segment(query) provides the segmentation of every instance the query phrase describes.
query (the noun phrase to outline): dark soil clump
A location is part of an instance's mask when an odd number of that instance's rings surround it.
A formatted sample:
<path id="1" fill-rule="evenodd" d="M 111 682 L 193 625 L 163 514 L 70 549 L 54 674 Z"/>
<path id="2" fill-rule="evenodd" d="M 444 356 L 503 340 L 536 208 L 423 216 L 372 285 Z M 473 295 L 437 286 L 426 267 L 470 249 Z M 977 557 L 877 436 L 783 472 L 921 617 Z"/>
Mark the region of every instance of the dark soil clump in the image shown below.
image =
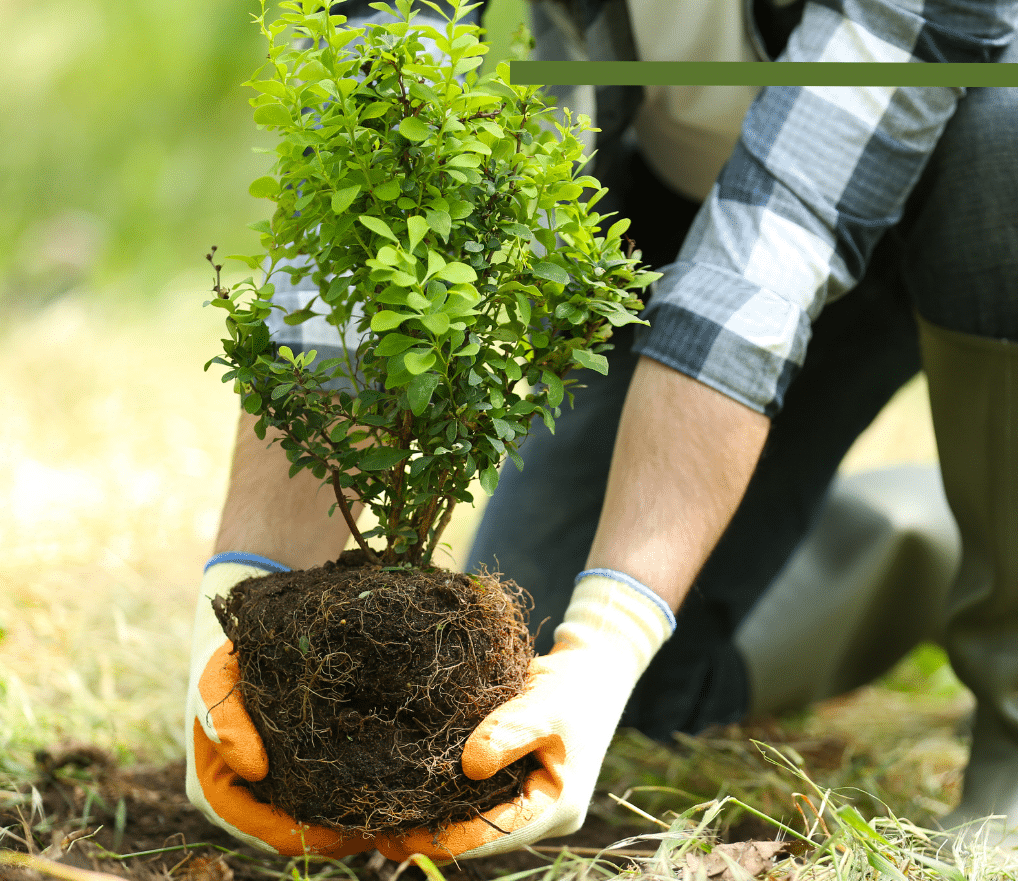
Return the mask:
<path id="1" fill-rule="evenodd" d="M 271 767 L 268 778 L 250 786 L 257 797 L 301 821 L 371 834 L 392 834 L 423 827 L 434 830 L 517 798 L 535 760 L 525 758 L 485 781 L 472 781 L 461 771 L 461 755 L 466 738 L 483 718 L 522 690 L 533 651 L 517 586 L 490 576 L 468 576 L 441 570 L 405 570 L 363 565 L 356 551 L 325 567 L 246 580 L 213 605 L 238 654 L 243 702 L 265 743 Z"/>

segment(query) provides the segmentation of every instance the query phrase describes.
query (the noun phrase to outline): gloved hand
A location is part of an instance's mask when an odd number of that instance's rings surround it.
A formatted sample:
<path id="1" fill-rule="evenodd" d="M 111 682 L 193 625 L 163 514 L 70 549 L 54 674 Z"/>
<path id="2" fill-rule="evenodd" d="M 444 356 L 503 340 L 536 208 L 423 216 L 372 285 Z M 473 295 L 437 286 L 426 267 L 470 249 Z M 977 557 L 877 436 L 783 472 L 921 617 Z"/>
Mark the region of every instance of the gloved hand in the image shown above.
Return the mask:
<path id="1" fill-rule="evenodd" d="M 237 685 L 240 677 L 237 660 L 211 606 L 211 597 L 224 595 L 240 581 L 272 572 L 288 571 L 286 567 L 265 558 L 246 554 L 219 554 L 210 561 L 205 570 L 195 620 L 185 723 L 187 764 L 186 785 L 188 798 L 208 819 L 238 839 L 259 848 L 285 855 L 298 855 L 308 852 L 336 858 L 374 848 L 374 838 L 344 838 L 334 829 L 303 824 L 257 800 L 241 780 L 258 781 L 268 774 L 268 757 L 260 737 L 244 708 Z"/>
<path id="2" fill-rule="evenodd" d="M 467 741 L 462 758 L 463 771 L 473 779 L 486 779 L 527 753 L 534 752 L 542 766 L 527 779 L 521 798 L 486 812 L 484 818 L 453 825 L 437 835 L 422 830 L 396 838 L 379 838 L 375 846 L 388 858 L 401 861 L 417 851 L 438 860 L 480 857 L 516 849 L 543 838 L 570 834 L 583 824 L 605 754 L 632 689 L 656 652 L 675 629 L 675 619 L 665 602 L 643 585 L 622 573 L 599 569 L 580 573 L 563 622 L 556 630 L 553 651 L 532 661 L 527 689 L 484 719 Z"/>

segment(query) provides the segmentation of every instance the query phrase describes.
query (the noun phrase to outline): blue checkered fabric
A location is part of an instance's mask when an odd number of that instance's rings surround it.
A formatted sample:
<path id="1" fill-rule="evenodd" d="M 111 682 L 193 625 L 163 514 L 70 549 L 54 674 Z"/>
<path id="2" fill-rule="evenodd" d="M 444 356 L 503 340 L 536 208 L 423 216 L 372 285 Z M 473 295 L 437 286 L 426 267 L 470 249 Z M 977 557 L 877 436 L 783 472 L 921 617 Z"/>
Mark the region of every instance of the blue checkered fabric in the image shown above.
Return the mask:
<path id="1" fill-rule="evenodd" d="M 880 235 L 900 220 L 904 204 L 965 90 L 961 88 L 829 87 L 763 88 L 745 118 L 740 140 L 685 241 L 676 262 L 666 268 L 645 313 L 652 325 L 638 337 L 636 350 L 689 375 L 769 416 L 780 410 L 785 391 L 803 361 L 812 322 L 826 303 L 846 293 L 860 280 Z M 870 0 L 820 0 L 807 3 L 779 61 L 793 62 L 993 62 L 1011 42 L 1018 13 L 1015 2 L 938 2 Z"/>

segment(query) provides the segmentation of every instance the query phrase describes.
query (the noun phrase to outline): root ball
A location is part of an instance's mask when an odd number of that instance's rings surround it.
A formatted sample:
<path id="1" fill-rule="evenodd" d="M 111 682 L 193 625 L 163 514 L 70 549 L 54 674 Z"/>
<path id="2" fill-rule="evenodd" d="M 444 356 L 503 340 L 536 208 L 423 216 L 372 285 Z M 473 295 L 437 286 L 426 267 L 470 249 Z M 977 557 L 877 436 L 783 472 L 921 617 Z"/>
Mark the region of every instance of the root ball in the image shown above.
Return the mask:
<path id="1" fill-rule="evenodd" d="M 271 575 L 239 583 L 227 597 L 212 601 L 217 615 L 238 654 L 243 702 L 268 749 L 270 776 L 250 786 L 256 797 L 304 822 L 369 834 L 393 834 L 421 827 L 432 829 L 467 819 L 518 796 L 535 760 L 528 756 L 486 781 L 472 781 L 463 774 L 460 762 L 465 739 L 483 718 L 523 689 L 533 648 L 526 624 L 520 588 L 489 575 L 467 576 L 442 570 L 414 571 L 357 565 L 356 556 L 347 554 L 338 563 L 312 570 Z"/>

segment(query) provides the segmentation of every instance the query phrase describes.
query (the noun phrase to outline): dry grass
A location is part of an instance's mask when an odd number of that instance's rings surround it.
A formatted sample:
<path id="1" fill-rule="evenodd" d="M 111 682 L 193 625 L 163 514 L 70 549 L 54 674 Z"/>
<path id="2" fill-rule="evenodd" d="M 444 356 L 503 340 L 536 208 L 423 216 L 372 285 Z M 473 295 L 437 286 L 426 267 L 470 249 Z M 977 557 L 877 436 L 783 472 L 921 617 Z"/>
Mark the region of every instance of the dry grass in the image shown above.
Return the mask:
<path id="1" fill-rule="evenodd" d="M 33 745 L 67 735 L 151 757 L 175 757 L 182 749 L 182 711 L 190 626 L 201 564 L 208 553 L 224 491 L 236 408 L 229 390 L 202 374 L 201 365 L 219 331 L 201 309 L 201 295 L 183 283 L 157 307 L 120 315 L 97 297 L 65 299 L 6 332 L 0 362 L 5 380 L 5 418 L 1 426 L 0 493 L 9 501 L 0 514 L 0 627 L 0 751 L 10 757 Z"/>

